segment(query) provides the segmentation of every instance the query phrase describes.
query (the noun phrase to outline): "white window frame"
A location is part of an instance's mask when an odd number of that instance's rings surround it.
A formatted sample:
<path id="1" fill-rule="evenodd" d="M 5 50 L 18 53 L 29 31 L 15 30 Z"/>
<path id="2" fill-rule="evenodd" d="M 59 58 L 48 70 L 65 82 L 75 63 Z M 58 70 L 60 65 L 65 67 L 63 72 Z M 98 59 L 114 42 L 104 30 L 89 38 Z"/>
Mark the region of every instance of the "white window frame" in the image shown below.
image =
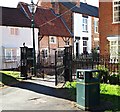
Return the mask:
<path id="1" fill-rule="evenodd" d="M 84 54 L 84 49 L 85 47 L 87 52 L 88 46 L 88 42 L 87 44 L 88 40 L 83 40 L 83 52 Z M 85 43 L 87 45 L 84 45 L 84 41 Z"/>
<path id="2" fill-rule="evenodd" d="M 120 49 L 120 37 L 107 37 L 108 40 L 110 44 L 110 59 L 116 59 L 120 60 L 120 56 L 118 55 L 120 51 L 119 47 Z"/>
<path id="3" fill-rule="evenodd" d="M 95 33 L 99 33 L 99 31 L 98 27 L 99 21 L 95 19 L 94 22 L 94 31 Z"/>
<path id="4" fill-rule="evenodd" d="M 116 58 L 118 54 L 117 51 L 118 51 L 117 48 L 117 41 L 116 40 L 114 41 L 110 41 L 110 51 L 111 57 Z"/>
<path id="5" fill-rule="evenodd" d="M 120 0 L 113 0 L 113 23 L 120 23 L 120 11 L 119 7 L 120 9 Z M 115 12 L 117 13 L 118 11 L 118 15 L 116 15 L 116 19 L 117 17 L 119 20 L 117 21 L 115 21 Z M 115 7 L 117 7 L 119 9 L 115 11 L 115 9 L 114 11 Z M 115 4 L 115 2 L 119 2 L 119 4 Z"/>
<path id="6" fill-rule="evenodd" d="M 42 50 L 42 58 L 47 58 L 48 56 L 48 50 L 49 49 L 45 48 L 43 49 Z M 44 54 L 43 55 L 43 53 L 44 53 Z"/>
<path id="7" fill-rule="evenodd" d="M 88 32 L 88 18 L 86 17 L 82 17 L 82 31 L 84 32 Z"/>
<path id="8" fill-rule="evenodd" d="M 88 53 L 88 37 L 84 37 L 82 38 L 83 40 L 83 54 L 86 53 Z M 86 52 L 84 52 L 84 47 L 86 50 Z"/>
<path id="9" fill-rule="evenodd" d="M 15 36 L 19 35 L 19 29 L 17 28 L 12 28 L 14 27 L 10 28 L 10 35 L 17 35 Z"/>
<path id="10" fill-rule="evenodd" d="M 17 56 L 18 52 L 16 48 L 6 48 L 4 49 L 5 53 L 5 61 L 17 61 Z M 9 57 L 8 55 L 9 53 Z"/>
<path id="11" fill-rule="evenodd" d="M 56 37 L 54 36 L 49 36 L 50 42 L 50 44 L 56 44 Z M 54 40 L 54 41 L 53 42 L 53 40 Z"/>

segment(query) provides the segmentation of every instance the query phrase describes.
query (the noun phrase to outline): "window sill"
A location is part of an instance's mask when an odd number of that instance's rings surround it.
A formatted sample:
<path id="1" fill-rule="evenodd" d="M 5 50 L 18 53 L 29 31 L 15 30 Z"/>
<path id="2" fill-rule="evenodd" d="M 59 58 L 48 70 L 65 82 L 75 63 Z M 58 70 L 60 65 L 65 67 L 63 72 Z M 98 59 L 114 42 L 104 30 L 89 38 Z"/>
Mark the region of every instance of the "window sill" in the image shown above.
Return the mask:
<path id="1" fill-rule="evenodd" d="M 99 32 L 95 32 L 95 34 L 99 34 Z"/>
<path id="2" fill-rule="evenodd" d="M 112 24 L 120 24 L 120 22 L 112 22 Z"/>
<path id="3" fill-rule="evenodd" d="M 6 60 L 3 62 L 8 63 L 17 62 L 17 60 Z"/>
<path id="4" fill-rule="evenodd" d="M 50 44 L 56 44 L 56 42 L 50 42 Z"/>
<path id="5" fill-rule="evenodd" d="M 88 31 L 87 31 L 83 31 L 81 32 L 88 33 Z"/>

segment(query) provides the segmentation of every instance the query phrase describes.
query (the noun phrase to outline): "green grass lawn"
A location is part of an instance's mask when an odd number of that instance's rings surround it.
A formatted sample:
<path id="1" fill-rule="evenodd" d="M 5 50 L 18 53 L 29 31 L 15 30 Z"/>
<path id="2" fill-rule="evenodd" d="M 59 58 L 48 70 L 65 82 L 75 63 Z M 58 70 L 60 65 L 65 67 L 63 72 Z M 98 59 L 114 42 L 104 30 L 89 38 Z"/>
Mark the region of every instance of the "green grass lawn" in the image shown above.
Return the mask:
<path id="1" fill-rule="evenodd" d="M 116 112 L 116 111 L 120 111 L 120 86 L 118 85 L 103 84 L 100 84 L 100 100 L 105 101 L 107 101 L 112 102 L 113 106 L 114 107 L 112 111 L 114 110 Z M 78 83 L 74 82 L 70 82 L 72 83 L 68 82 L 65 84 L 65 88 L 69 88 L 70 97 L 72 97 L 76 102 L 76 84 Z"/>
<path id="2" fill-rule="evenodd" d="M 20 72 L 14 71 L 0 71 L 0 83 L 2 86 L 5 85 L 10 85 L 16 83 L 17 83 L 21 80 L 20 76 Z"/>

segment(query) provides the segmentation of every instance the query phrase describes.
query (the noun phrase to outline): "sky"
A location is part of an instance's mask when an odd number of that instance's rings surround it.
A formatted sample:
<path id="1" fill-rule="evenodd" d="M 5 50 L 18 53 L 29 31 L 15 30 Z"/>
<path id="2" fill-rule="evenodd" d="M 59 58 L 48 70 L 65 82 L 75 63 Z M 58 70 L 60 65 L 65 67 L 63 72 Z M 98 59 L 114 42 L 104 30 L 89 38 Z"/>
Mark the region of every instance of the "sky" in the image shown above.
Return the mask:
<path id="1" fill-rule="evenodd" d="M 17 4 L 20 2 L 30 3 L 31 1 L 32 0 L 0 0 L 0 6 L 9 7 L 17 7 Z M 100 0 L 86 0 L 87 3 L 93 5 L 93 6 L 97 6 L 98 8 L 98 1 Z M 36 4 L 38 0 L 33 0 L 34 3 Z M 80 0 L 82 2 L 85 0 Z"/>

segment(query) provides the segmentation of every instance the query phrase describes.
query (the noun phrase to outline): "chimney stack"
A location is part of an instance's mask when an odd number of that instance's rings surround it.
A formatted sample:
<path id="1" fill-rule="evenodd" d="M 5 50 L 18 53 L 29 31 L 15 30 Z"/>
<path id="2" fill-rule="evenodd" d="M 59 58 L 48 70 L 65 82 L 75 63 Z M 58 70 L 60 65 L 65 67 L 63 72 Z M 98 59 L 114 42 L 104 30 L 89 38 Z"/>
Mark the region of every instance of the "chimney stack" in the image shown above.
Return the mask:
<path id="1" fill-rule="evenodd" d="M 80 7 L 80 0 L 76 0 L 76 6 L 79 7 Z"/>
<path id="2" fill-rule="evenodd" d="M 88 1 L 84 0 L 84 3 L 88 3 L 86 2 Z"/>
<path id="3" fill-rule="evenodd" d="M 43 0 L 39 0 L 38 2 L 38 6 L 41 6 L 43 8 L 52 8 L 51 0 L 46 0 L 48 1 Z"/>
<path id="4" fill-rule="evenodd" d="M 51 1 L 52 7 L 53 11 L 54 9 L 55 14 L 59 14 L 59 7 L 60 9 L 58 0 L 51 0 L 52 2 Z"/>

